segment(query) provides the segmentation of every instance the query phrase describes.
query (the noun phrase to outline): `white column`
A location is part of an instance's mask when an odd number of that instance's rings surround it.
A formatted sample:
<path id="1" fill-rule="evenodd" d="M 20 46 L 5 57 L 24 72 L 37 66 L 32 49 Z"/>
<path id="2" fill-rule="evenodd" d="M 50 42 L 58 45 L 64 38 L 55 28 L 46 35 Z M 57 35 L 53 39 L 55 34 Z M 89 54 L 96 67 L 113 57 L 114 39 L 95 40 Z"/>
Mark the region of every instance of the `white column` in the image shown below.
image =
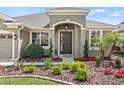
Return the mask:
<path id="1" fill-rule="evenodd" d="M 14 31 L 12 34 L 12 59 L 14 59 Z"/>
<path id="2" fill-rule="evenodd" d="M 85 30 L 81 29 L 80 32 L 80 55 L 82 58 L 83 54 L 83 50 L 85 49 L 83 49 L 85 38 Z"/>
<path id="3" fill-rule="evenodd" d="M 100 33 L 100 41 L 102 39 L 103 35 L 103 30 L 101 30 Z"/>
<path id="4" fill-rule="evenodd" d="M 30 32 L 30 40 L 29 38 L 30 42 L 28 43 L 32 44 L 32 32 Z"/>
<path id="5" fill-rule="evenodd" d="M 52 39 L 53 49 L 53 55 L 55 55 L 55 30 L 53 28 L 50 32 L 50 38 Z"/>
<path id="6" fill-rule="evenodd" d="M 18 33 L 17 36 L 18 38 L 17 37 L 18 45 L 18 59 L 20 56 L 20 29 L 18 29 Z"/>
<path id="7" fill-rule="evenodd" d="M 91 46 L 91 30 L 89 30 L 89 49 Z"/>

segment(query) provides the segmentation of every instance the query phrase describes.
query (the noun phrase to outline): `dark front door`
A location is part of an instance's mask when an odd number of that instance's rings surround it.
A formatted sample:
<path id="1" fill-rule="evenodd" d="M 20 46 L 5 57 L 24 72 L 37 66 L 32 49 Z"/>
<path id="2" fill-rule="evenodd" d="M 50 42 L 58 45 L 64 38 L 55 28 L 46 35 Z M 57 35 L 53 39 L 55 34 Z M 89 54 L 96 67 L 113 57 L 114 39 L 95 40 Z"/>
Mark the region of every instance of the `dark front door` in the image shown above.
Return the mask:
<path id="1" fill-rule="evenodd" d="M 60 34 L 60 54 L 72 54 L 72 32 L 70 31 L 61 31 Z"/>

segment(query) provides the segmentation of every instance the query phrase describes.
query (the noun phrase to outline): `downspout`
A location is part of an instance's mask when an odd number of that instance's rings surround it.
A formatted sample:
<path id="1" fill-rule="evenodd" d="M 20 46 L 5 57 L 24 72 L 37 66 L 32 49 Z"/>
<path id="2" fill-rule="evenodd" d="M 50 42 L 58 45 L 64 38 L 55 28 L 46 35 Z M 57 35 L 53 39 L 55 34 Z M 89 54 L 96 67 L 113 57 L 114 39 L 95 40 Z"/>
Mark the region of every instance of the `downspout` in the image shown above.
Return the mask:
<path id="1" fill-rule="evenodd" d="M 18 49 L 17 47 L 18 51 L 17 57 L 19 60 L 20 56 L 20 31 L 25 27 L 21 25 L 21 28 L 20 26 L 17 32 L 18 36 L 17 34 L 18 45 Z"/>

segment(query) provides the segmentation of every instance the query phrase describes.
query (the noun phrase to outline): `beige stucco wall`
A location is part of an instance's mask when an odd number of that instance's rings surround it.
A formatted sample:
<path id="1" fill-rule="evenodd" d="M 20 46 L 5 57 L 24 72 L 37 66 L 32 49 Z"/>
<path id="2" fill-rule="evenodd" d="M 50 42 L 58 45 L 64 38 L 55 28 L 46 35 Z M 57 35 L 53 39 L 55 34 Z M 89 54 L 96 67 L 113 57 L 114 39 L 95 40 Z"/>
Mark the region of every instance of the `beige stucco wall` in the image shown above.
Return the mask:
<path id="1" fill-rule="evenodd" d="M 3 24 L 4 22 L 4 20 L 0 19 L 0 29 L 2 30 L 6 30 L 8 28 Z"/>
<path id="2" fill-rule="evenodd" d="M 85 16 L 81 15 L 49 15 L 50 21 L 50 27 L 54 26 L 52 25 L 54 24 L 62 21 L 66 21 L 68 19 L 71 21 L 73 21 L 83 25 L 85 25 L 86 20 Z"/>
<path id="3" fill-rule="evenodd" d="M 30 34 L 28 31 L 21 30 L 20 33 L 20 56 L 24 55 L 23 54 L 23 51 L 25 47 L 29 44 Z"/>

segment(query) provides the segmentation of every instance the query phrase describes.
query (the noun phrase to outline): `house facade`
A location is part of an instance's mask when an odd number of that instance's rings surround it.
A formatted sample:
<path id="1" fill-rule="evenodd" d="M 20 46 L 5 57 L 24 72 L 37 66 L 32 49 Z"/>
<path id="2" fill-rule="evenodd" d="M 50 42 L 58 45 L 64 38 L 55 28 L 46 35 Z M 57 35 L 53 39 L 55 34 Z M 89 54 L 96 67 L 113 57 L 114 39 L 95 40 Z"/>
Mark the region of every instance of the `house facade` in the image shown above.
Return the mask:
<path id="1" fill-rule="evenodd" d="M 10 17 L 1 13 L 0 14 L 0 59 L 15 59 L 20 57 L 23 53 L 24 48 L 29 44 L 36 43 L 41 45 L 44 49 L 44 55 L 48 54 L 49 43 L 50 39 L 52 39 L 53 49 L 53 56 L 70 57 L 80 57 L 84 55 L 83 53 L 85 41 L 87 38 L 89 45 L 89 54 L 92 56 L 98 54 L 99 54 L 99 41 L 94 39 L 96 38 L 94 37 L 102 37 L 107 33 L 112 32 L 113 26 L 113 25 L 100 22 L 93 21 L 91 20 L 87 20 L 87 15 L 88 15 L 90 11 L 85 9 L 75 8 L 53 8 L 55 9 L 50 9 L 45 13 L 36 14 L 20 16 L 16 17 Z"/>

